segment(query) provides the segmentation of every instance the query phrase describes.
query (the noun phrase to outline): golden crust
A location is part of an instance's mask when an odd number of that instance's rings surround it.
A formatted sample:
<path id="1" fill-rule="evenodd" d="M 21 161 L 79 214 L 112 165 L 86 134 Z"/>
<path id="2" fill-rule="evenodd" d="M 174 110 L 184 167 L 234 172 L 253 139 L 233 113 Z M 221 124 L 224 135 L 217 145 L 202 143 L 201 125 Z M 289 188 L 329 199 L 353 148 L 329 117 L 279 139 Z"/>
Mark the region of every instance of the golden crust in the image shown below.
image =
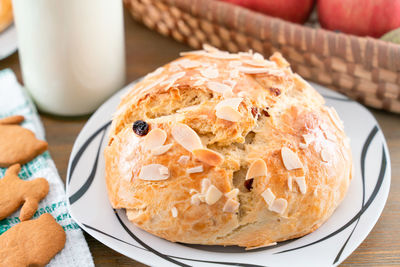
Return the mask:
<path id="1" fill-rule="evenodd" d="M 123 98 L 114 117 L 108 145 L 105 150 L 106 180 L 110 202 L 114 208 L 125 208 L 129 219 L 137 226 L 151 233 L 171 241 L 199 244 L 237 245 L 251 248 L 302 236 L 313 231 L 326 221 L 344 197 L 351 179 L 351 152 L 341 122 L 333 109 L 324 106 L 323 98 L 297 74 L 293 74 L 288 64 L 279 54 L 275 54 L 268 60 L 260 59 L 260 55 L 251 53 L 227 54 L 208 47 L 205 51 L 191 53 L 159 69 L 134 86 Z M 217 152 L 223 159 L 222 163 L 211 166 L 197 158 L 177 141 L 171 132 L 177 123 L 185 124 L 194 130 L 200 138 L 204 148 Z M 144 137 L 137 136 L 131 129 L 132 123 L 139 119 L 147 122 L 151 129 L 160 128 L 168 135 L 164 145 L 172 145 L 165 153 L 154 155 L 144 147 Z M 213 204 L 207 204 L 206 193 L 202 187 L 202 179 L 208 179 L 223 195 L 237 187 L 241 192 L 232 198 L 240 203 L 237 212 L 222 212 L 228 197 L 214 193 L 218 200 Z M 238 107 L 231 108 L 241 114 L 237 121 L 232 121 L 216 116 L 217 103 L 230 98 L 242 98 Z M 144 180 L 139 178 L 142 168 L 151 164 L 159 164 L 168 168 L 168 178 L 164 180 Z M 245 180 L 247 169 L 257 159 L 265 160 L 268 175 L 253 178 L 251 191 Z M 268 187 L 275 197 L 277 206 L 273 208 L 267 204 L 262 195 Z M 299 168 L 288 170 L 284 160 L 290 161 L 292 153 L 301 164 Z M 203 165 L 203 171 L 188 173 L 187 169 Z M 290 149 L 288 156 L 282 152 L 282 147 Z M 261 67 L 264 73 L 248 73 L 257 72 Z"/>

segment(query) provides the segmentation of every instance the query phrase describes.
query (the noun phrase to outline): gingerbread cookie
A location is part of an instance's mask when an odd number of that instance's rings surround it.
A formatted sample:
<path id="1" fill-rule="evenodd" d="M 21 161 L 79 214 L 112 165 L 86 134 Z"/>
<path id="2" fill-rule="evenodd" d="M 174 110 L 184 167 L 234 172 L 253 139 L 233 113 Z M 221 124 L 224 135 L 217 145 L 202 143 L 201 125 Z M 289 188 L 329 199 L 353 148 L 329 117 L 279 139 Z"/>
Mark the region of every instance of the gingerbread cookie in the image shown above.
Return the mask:
<path id="1" fill-rule="evenodd" d="M 47 142 L 41 140 L 37 140 L 33 132 L 16 124 L 18 124 L 24 120 L 23 116 L 12 116 L 0 120 L 0 167 L 8 167 L 16 163 L 24 164 L 30 161 L 38 155 L 46 151 L 48 146 Z"/>
<path id="2" fill-rule="evenodd" d="M 0 236 L 0 266 L 45 266 L 57 253 L 63 249 L 66 241 L 66 235 L 63 229 L 50 214 L 46 213 L 35 220 L 31 220 L 23 222 L 11 228 Z"/>
<path id="3" fill-rule="evenodd" d="M 0 0 L 0 32 L 4 31 L 7 27 L 11 25 L 13 21 L 13 17 L 12 2 L 11 0 Z"/>
<path id="4" fill-rule="evenodd" d="M 15 164 L 7 169 L 4 177 L 0 181 L 0 220 L 4 219 L 18 209 L 22 204 L 22 206 L 19 218 L 23 221 L 30 219 L 36 211 L 38 207 L 38 202 L 46 196 L 49 190 L 49 185 L 46 179 L 42 178 L 38 178 L 28 181 L 21 180 L 18 176 L 20 169 L 20 164 Z"/>
<path id="5" fill-rule="evenodd" d="M 19 124 L 24 121 L 24 117 L 20 115 L 13 115 L 15 116 L 11 116 L 1 119 L 0 120 L 0 125 L 3 124 L 3 125 L 6 124 Z"/>

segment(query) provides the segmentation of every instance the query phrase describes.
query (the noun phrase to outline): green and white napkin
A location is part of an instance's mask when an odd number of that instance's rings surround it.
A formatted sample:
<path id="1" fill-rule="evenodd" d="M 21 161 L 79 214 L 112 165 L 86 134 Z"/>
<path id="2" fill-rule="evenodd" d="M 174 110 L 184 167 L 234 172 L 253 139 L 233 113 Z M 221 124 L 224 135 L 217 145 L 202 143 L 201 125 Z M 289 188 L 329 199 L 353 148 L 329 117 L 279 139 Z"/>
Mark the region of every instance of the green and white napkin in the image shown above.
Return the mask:
<path id="1" fill-rule="evenodd" d="M 68 212 L 66 202 L 66 197 L 63 183 L 58 173 L 54 163 L 48 151 L 47 151 L 27 164 L 23 165 L 19 174 L 20 179 L 29 180 L 39 177 L 43 177 L 48 180 L 50 187 L 48 195 L 39 203 L 39 207 L 33 219 L 37 218 L 44 213 L 50 213 L 65 230 L 67 238 L 65 247 L 49 264 L 49 266 L 65 266 L 69 267 L 82 266 L 89 267 L 94 265 L 89 249 L 82 232 L 78 225 L 74 222 Z M 45 132 L 35 107 L 30 98 L 22 86 L 18 83 L 14 74 L 10 69 L 0 71 L 0 119 L 12 115 L 24 115 L 25 121 L 20 125 L 33 131 L 38 139 L 45 140 Z M 19 210 L 5 219 L 0 221 L 0 235 L 21 221 L 18 218 Z M 6 168 L 0 168 L 0 177 L 3 178 Z"/>

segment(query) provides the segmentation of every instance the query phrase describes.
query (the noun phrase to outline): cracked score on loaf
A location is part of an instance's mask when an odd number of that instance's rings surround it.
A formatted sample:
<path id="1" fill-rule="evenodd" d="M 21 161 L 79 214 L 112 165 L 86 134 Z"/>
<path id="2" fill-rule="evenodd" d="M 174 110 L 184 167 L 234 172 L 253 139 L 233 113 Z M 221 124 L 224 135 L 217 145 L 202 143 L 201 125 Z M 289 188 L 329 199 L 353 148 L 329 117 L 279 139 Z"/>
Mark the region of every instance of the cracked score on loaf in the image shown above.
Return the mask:
<path id="1" fill-rule="evenodd" d="M 115 209 L 126 209 L 129 220 L 139 227 L 153 234 L 174 242 L 216 245 L 235 245 L 252 248 L 270 245 L 280 241 L 302 236 L 313 231 L 326 221 L 344 197 L 351 179 L 352 162 L 349 141 L 344 132 L 342 123 L 334 109 L 325 106 L 323 98 L 305 81 L 291 70 L 289 64 L 280 54 L 276 53 L 267 60 L 261 54 L 249 52 L 234 54 L 221 51 L 206 45 L 203 50 L 182 53 L 182 57 L 156 70 L 134 86 L 123 98 L 113 118 L 108 145 L 105 149 L 106 180 L 110 202 Z M 149 132 L 144 136 L 136 135 L 131 126 L 138 120 L 144 120 L 149 126 Z"/>

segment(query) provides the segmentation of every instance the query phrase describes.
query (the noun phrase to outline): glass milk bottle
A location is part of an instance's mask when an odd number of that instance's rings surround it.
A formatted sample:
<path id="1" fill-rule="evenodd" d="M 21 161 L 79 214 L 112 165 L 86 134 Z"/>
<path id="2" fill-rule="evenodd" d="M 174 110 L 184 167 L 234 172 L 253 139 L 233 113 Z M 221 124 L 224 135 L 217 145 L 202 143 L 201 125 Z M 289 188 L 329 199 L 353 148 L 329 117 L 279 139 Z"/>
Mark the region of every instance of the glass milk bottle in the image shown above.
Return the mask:
<path id="1" fill-rule="evenodd" d="M 13 0 L 13 7 L 18 40 L 20 62 L 24 84 L 36 103 L 39 109 L 45 112 L 65 116 L 73 116 L 87 114 L 93 111 L 114 92 L 122 87 L 125 82 L 125 56 L 122 0 Z"/>

